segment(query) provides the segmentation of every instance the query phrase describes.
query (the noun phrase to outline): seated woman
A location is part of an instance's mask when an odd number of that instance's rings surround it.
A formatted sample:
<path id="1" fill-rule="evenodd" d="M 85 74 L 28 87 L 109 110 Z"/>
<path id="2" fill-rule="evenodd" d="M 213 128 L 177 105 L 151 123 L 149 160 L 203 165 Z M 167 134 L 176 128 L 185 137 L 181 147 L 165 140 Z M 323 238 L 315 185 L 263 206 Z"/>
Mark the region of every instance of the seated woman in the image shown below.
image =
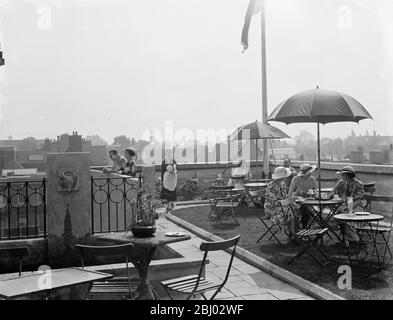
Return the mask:
<path id="1" fill-rule="evenodd" d="M 264 209 L 267 216 L 270 216 L 272 222 L 280 229 L 284 228 L 285 231 L 292 240 L 296 232 L 297 222 L 297 212 L 295 212 L 290 207 L 290 200 L 288 197 L 287 189 L 285 181 L 291 174 L 291 170 L 283 167 L 276 167 L 272 176 L 272 180 L 267 187 L 265 197 Z"/>
<path id="2" fill-rule="evenodd" d="M 289 188 L 289 197 L 300 196 L 306 196 L 309 189 L 315 190 L 317 187 L 317 182 L 316 178 L 311 175 L 314 170 L 315 170 L 316 166 L 312 166 L 309 164 L 302 164 L 300 167 L 300 173 L 293 178 Z M 310 214 L 306 211 L 312 211 L 306 206 L 299 205 L 298 207 L 301 218 L 302 227 L 307 230 L 310 217 Z"/>
<path id="3" fill-rule="evenodd" d="M 339 181 L 332 191 L 331 196 L 332 197 L 336 194 L 340 196 L 340 198 L 347 199 L 340 207 L 337 211 L 339 213 L 348 213 L 348 198 L 352 197 L 353 205 L 353 212 L 362 211 L 365 205 L 364 194 L 364 188 L 362 182 L 356 177 L 356 173 L 354 169 L 350 166 L 346 166 L 337 172 L 337 174 L 341 174 L 342 179 Z M 351 224 L 343 224 L 341 226 L 347 245 L 349 240 L 355 241 L 359 241 L 359 237 Z"/>

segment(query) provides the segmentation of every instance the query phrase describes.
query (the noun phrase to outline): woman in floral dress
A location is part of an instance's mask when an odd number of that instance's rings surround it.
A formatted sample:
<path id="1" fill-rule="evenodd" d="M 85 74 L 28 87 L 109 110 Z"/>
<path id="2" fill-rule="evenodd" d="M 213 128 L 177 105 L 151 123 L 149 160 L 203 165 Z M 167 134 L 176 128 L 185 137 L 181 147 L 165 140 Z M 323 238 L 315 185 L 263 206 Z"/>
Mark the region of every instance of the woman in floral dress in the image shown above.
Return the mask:
<path id="1" fill-rule="evenodd" d="M 270 217 L 271 221 L 280 229 L 283 229 L 291 239 L 294 237 L 298 223 L 297 212 L 290 207 L 291 200 L 288 197 L 288 189 L 286 185 L 286 180 L 291 174 L 291 170 L 283 167 L 277 167 L 272 176 L 273 181 L 270 182 L 266 189 L 264 209 L 265 209 L 265 214 Z"/>
<path id="2" fill-rule="evenodd" d="M 336 173 L 341 174 L 342 178 L 337 184 L 332 191 L 331 198 L 335 194 L 339 195 L 339 197 L 346 200 L 339 208 L 337 211 L 339 213 L 348 213 L 348 203 L 347 201 L 350 196 L 353 200 L 353 212 L 363 211 L 366 204 L 366 201 L 363 199 L 364 195 L 364 188 L 362 182 L 356 177 L 356 173 L 354 169 L 350 166 L 346 166 Z M 354 224 L 343 224 L 339 227 L 343 228 L 342 231 L 346 238 L 346 242 L 349 240 L 357 242 L 359 238 L 354 228 L 353 229 Z"/>

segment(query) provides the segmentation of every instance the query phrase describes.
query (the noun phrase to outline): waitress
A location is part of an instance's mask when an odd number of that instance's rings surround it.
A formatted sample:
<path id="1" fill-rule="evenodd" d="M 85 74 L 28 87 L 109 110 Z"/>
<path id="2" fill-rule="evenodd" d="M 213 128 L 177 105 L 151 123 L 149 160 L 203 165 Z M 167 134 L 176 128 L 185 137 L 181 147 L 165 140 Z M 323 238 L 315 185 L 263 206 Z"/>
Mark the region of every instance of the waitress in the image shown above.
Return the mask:
<path id="1" fill-rule="evenodd" d="M 162 186 L 161 190 L 160 199 L 167 200 L 168 202 L 172 202 L 176 201 L 177 173 L 176 162 L 171 155 L 167 155 L 162 162 L 161 167 L 161 176 Z"/>

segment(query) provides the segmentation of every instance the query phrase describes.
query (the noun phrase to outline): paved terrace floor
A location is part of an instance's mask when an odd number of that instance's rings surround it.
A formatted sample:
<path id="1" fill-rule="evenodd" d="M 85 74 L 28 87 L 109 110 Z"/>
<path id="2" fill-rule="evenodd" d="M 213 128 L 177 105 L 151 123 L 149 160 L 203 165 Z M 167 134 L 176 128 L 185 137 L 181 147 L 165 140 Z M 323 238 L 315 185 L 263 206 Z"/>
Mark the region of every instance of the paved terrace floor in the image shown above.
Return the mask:
<path id="1" fill-rule="evenodd" d="M 250 265 L 235 257 L 228 281 L 222 291 L 215 298 L 219 300 L 314 300 L 313 298 L 305 294 L 296 288 Z M 169 246 L 177 251 L 185 257 L 202 259 L 203 255 L 199 248 L 200 245 L 204 240 L 162 217 L 157 222 L 159 228 L 165 232 L 172 231 L 181 231 L 191 235 L 191 240 L 187 241 L 170 244 Z M 208 253 L 209 264 L 206 267 L 206 277 L 213 279 L 224 279 L 230 255 L 228 253 L 221 251 Z M 212 292 L 205 296 L 210 297 Z"/>

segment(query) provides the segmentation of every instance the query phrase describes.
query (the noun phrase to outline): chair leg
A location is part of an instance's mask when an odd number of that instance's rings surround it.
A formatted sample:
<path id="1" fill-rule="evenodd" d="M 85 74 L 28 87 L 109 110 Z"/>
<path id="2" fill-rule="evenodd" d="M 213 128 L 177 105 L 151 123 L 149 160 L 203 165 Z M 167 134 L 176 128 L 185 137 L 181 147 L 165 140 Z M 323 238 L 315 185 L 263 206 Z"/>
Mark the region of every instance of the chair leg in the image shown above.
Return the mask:
<path id="1" fill-rule="evenodd" d="M 257 240 L 257 244 L 258 243 L 269 233 L 271 234 L 270 238 L 267 240 L 271 240 L 273 237 L 281 246 L 281 243 L 277 237 L 276 236 L 279 230 L 274 230 L 273 232 L 273 228 L 275 227 L 273 223 L 270 225 L 270 227 L 263 221 L 265 220 L 260 219 L 262 223 L 265 227 L 267 229 L 263 235 Z"/>

